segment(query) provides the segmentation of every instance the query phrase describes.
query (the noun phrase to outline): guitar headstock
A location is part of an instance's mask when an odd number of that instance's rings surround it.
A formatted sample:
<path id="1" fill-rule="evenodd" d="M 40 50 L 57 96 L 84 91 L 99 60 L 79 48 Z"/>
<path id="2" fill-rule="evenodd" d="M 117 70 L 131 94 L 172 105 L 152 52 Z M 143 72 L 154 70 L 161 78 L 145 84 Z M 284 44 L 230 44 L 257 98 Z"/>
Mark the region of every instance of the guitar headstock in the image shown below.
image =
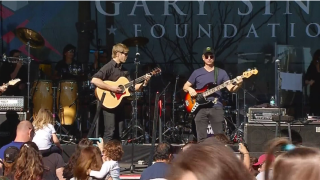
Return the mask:
<path id="1" fill-rule="evenodd" d="M 20 81 L 20 79 L 15 79 L 10 81 L 9 80 L 8 85 L 14 85 Z"/>
<path id="2" fill-rule="evenodd" d="M 242 74 L 243 78 L 248 78 L 252 76 L 253 75 L 254 75 L 258 74 L 258 70 L 255 68 L 253 69 L 248 69 L 247 71 L 243 72 L 243 76 Z"/>
<path id="3" fill-rule="evenodd" d="M 151 76 L 157 75 L 161 73 L 161 69 L 158 67 L 157 67 L 149 73 L 151 74 L 149 75 L 153 75 Z"/>

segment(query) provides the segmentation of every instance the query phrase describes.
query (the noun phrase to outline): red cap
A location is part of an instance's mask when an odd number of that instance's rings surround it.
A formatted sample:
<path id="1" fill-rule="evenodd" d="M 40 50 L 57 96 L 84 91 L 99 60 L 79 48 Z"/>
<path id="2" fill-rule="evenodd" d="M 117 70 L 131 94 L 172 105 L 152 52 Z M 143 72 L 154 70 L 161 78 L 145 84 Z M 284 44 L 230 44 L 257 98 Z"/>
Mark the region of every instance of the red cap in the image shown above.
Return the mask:
<path id="1" fill-rule="evenodd" d="M 253 166 L 257 166 L 262 164 L 266 161 L 267 157 L 267 154 L 264 154 L 260 156 L 257 163 L 253 164 Z M 271 157 L 272 162 L 275 158 L 272 154 Z"/>

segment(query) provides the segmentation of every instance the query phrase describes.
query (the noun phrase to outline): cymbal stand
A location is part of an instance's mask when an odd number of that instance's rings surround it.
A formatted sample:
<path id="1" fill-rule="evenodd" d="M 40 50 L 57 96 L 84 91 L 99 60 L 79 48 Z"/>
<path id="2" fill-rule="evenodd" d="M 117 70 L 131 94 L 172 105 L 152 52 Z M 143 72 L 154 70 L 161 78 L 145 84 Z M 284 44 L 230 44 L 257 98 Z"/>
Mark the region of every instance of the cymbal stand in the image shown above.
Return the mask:
<path id="1" fill-rule="evenodd" d="M 173 95 L 172 106 L 172 121 L 174 124 L 175 120 L 175 106 L 176 92 L 177 83 L 179 79 L 179 75 L 177 75 L 175 83 L 174 91 Z"/>
<path id="2" fill-rule="evenodd" d="M 27 87 L 27 113 L 31 112 L 30 111 L 29 107 L 30 109 L 30 65 L 31 61 L 30 54 L 30 42 L 28 41 L 26 45 L 27 46 L 28 58 L 27 56 L 28 70 L 28 76 L 27 80 L 28 78 Z"/>

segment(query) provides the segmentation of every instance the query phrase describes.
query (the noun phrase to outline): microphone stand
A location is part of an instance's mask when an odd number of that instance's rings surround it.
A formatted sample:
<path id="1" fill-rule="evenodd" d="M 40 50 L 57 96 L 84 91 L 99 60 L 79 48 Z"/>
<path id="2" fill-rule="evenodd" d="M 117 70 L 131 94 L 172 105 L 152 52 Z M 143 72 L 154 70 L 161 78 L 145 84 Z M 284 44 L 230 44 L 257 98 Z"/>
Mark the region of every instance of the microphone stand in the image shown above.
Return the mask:
<path id="1" fill-rule="evenodd" d="M 276 101 L 276 105 L 278 108 L 278 114 L 279 118 L 276 126 L 276 130 L 275 137 L 278 137 L 278 131 L 279 131 L 278 129 L 281 124 L 281 96 L 280 98 L 281 94 L 281 84 L 282 79 L 280 75 L 281 71 L 281 64 L 279 59 L 276 59 L 276 64 L 277 72 L 276 70 L 277 76 L 277 88 Z M 289 137 L 291 137 L 291 133 L 289 130 Z M 290 140 L 291 142 L 291 139 Z"/>

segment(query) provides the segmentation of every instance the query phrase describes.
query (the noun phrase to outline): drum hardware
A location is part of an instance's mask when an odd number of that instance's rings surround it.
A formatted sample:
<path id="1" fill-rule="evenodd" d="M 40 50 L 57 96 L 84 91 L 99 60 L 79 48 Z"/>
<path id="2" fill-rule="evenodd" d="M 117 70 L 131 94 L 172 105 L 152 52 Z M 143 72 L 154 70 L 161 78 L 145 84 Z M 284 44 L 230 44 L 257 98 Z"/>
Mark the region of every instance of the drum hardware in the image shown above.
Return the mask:
<path id="1" fill-rule="evenodd" d="M 143 135 L 139 137 L 137 137 L 137 128 L 141 129 L 140 128 L 142 127 L 138 127 L 137 114 L 137 102 L 138 100 L 136 94 L 135 87 L 136 83 L 134 79 L 132 84 L 133 90 L 133 98 L 134 96 L 132 103 L 132 118 L 130 130 L 131 127 L 132 153 L 130 169 L 131 173 L 136 172 L 134 163 L 133 165 L 134 151 L 134 143 L 133 141 L 141 138 L 145 138 L 145 132 L 144 128 L 142 129 L 143 133 Z M 138 77 L 138 66 L 140 63 L 139 58 L 140 54 L 138 50 L 139 50 L 139 46 L 143 46 L 147 44 L 149 41 L 150 40 L 144 37 L 133 37 L 135 38 L 130 38 L 123 41 L 123 45 L 124 44 L 129 47 L 136 47 L 136 55 L 134 60 L 135 68 L 135 79 L 139 78 Z M 135 132 L 134 130 L 135 128 Z"/>
<path id="2" fill-rule="evenodd" d="M 174 89 L 173 97 L 172 104 L 172 121 L 175 122 L 175 105 L 176 95 L 176 91 L 177 83 L 179 79 L 179 75 L 177 75 L 176 78 Z"/>

